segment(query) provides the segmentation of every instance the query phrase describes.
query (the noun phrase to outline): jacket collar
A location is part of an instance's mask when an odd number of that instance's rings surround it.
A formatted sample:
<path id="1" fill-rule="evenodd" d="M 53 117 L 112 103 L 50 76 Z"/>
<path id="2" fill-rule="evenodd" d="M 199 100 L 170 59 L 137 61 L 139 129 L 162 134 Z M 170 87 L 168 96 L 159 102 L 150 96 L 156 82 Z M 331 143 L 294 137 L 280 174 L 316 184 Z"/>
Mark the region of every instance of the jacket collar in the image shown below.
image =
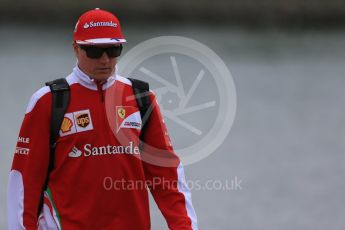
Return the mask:
<path id="1" fill-rule="evenodd" d="M 95 81 L 95 80 L 90 77 L 79 68 L 77 64 L 76 66 L 73 70 L 73 74 L 74 74 L 78 82 L 85 87 L 90 89 L 93 90 L 97 90 L 97 85 Z M 111 75 L 102 86 L 103 91 L 104 90 L 108 88 L 114 84 L 116 80 L 116 74 Z"/>

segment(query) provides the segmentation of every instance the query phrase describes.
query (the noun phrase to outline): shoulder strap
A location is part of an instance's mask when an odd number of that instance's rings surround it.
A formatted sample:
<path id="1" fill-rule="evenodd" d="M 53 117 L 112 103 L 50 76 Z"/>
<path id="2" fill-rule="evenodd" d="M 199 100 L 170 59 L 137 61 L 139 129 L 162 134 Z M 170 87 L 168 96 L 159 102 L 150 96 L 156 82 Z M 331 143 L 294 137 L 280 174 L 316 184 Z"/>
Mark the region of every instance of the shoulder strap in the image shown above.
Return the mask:
<path id="1" fill-rule="evenodd" d="M 49 162 L 48 169 L 45 182 L 42 193 L 39 207 L 38 212 L 38 216 L 40 212 L 43 204 L 44 190 L 46 190 L 48 185 L 49 176 L 51 172 L 54 167 L 55 156 L 54 155 L 55 151 L 56 141 L 58 137 L 60 128 L 66 111 L 69 103 L 70 97 L 70 88 L 68 83 L 65 78 L 60 78 L 50 82 L 46 82 L 45 85 L 50 87 L 51 92 L 52 96 L 52 108 L 51 112 L 50 131 L 50 147 Z"/>
<path id="2" fill-rule="evenodd" d="M 140 140 L 143 140 L 143 137 L 145 129 L 147 125 L 147 123 L 152 111 L 151 101 L 149 95 L 150 94 L 149 89 L 149 85 L 147 82 L 136 79 L 131 78 L 127 78 L 131 81 L 134 94 L 140 111 L 142 122 L 142 127 L 140 136 Z"/>
<path id="3" fill-rule="evenodd" d="M 46 82 L 46 86 L 49 86 L 52 94 L 52 107 L 51 118 L 50 141 L 50 146 L 51 150 L 55 150 L 56 139 L 57 139 L 62 122 L 69 103 L 70 95 L 70 88 L 68 83 L 65 78 L 61 78 L 50 82 Z"/>

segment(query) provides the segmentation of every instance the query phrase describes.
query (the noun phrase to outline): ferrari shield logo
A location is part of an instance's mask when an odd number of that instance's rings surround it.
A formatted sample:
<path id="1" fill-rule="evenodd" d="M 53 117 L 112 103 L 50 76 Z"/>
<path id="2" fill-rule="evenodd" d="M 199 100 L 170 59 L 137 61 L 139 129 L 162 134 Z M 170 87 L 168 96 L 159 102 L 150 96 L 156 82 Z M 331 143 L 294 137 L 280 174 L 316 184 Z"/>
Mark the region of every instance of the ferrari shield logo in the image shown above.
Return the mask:
<path id="1" fill-rule="evenodd" d="M 122 128 L 128 128 L 141 129 L 141 118 L 140 113 L 138 110 L 138 108 L 131 106 L 117 106 L 116 109 L 117 114 L 116 117 L 116 124 L 117 132 Z"/>
<path id="2" fill-rule="evenodd" d="M 126 110 L 122 107 L 121 107 L 117 109 L 118 116 L 122 119 L 124 119 L 124 118 L 126 114 Z"/>

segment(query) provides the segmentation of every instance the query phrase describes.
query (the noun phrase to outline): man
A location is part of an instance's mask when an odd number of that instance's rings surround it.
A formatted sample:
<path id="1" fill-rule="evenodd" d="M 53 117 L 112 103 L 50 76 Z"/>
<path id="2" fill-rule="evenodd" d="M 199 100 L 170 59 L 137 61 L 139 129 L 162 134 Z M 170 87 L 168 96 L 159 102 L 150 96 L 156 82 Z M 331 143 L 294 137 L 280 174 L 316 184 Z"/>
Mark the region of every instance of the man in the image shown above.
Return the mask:
<path id="1" fill-rule="evenodd" d="M 116 74 L 115 67 L 125 41 L 118 19 L 112 13 L 99 9 L 85 12 L 79 19 L 75 27 L 73 47 L 77 60 L 77 65 L 66 79 L 70 88 L 70 100 L 61 126 L 54 153 L 54 169 L 49 173 L 47 187 L 45 187 L 49 162 L 49 145 L 52 96 L 50 88 L 46 86 L 34 93 L 30 100 L 21 128 L 9 178 L 8 199 L 8 221 L 9 229 L 68 229 L 96 229 L 145 230 L 150 228 L 149 202 L 147 188 L 149 188 L 170 229 L 178 230 L 197 229 L 196 216 L 191 201 L 190 192 L 187 188 L 181 163 L 172 149 L 160 111 L 153 93 L 149 95 L 153 108 L 143 136 L 145 144 L 143 151 L 139 152 L 139 139 L 141 118 L 136 100 L 126 100 L 134 96 L 131 81 Z M 141 159 L 146 151 L 145 146 L 152 150 L 149 154 L 163 155 L 171 162 L 168 168 Z M 39 201 L 44 193 L 43 206 Z"/>

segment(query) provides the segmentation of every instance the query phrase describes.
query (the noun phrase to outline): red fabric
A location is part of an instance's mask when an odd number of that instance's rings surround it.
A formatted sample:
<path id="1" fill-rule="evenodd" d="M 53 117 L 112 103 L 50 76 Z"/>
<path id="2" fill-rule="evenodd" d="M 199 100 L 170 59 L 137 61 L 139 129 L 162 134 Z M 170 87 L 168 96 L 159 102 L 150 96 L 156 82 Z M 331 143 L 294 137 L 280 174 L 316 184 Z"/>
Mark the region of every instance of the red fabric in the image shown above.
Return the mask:
<path id="1" fill-rule="evenodd" d="M 93 129 L 60 137 L 57 142 L 55 157 L 55 167 L 50 176 L 49 185 L 52 195 L 52 200 L 55 205 L 60 216 L 62 228 L 66 230 L 83 229 L 91 229 L 146 230 L 150 229 L 150 219 L 148 193 L 145 185 L 134 189 L 123 188 L 121 183 L 117 183 L 117 190 L 114 181 L 125 181 L 125 185 L 131 181 L 144 182 L 152 181 L 156 178 L 164 179 L 170 186 L 158 183 L 150 187 L 154 198 L 172 230 L 191 229 L 191 220 L 187 214 L 184 195 L 177 190 L 176 184 L 178 180 L 177 171 L 179 160 L 172 148 L 154 94 L 150 96 L 155 106 L 147 128 L 145 139 L 146 144 L 155 148 L 157 151 L 149 154 L 164 154 L 168 159 L 172 159 L 169 167 L 157 166 L 141 160 L 142 154 L 109 154 L 84 156 L 86 144 L 99 148 L 103 146 L 123 146 L 138 145 L 139 130 L 132 128 L 122 128 L 117 131 L 117 125 L 115 121 L 117 107 L 131 106 L 131 111 L 137 109 L 136 100 L 127 100 L 128 96 L 133 98 L 132 86 L 117 81 L 105 94 L 105 102 L 98 97 L 101 89 L 93 90 L 85 87 L 79 83 L 72 84 L 70 104 L 65 114 L 88 110 L 90 114 L 75 114 L 75 118 L 84 119 L 79 125 L 83 125 L 87 127 L 92 123 Z M 32 111 L 26 114 L 21 128 L 19 136 L 25 138 L 29 138 L 29 143 L 18 142 L 17 146 L 30 149 L 29 154 L 15 154 L 12 170 L 17 170 L 23 175 L 24 193 L 24 226 L 28 229 L 37 229 L 37 213 L 41 191 L 47 173 L 49 150 L 49 134 L 51 107 L 51 93 L 49 92 L 39 98 Z M 73 148 L 80 150 L 83 154 L 78 157 L 70 157 Z M 109 97 L 115 99 L 109 103 Z M 107 116 L 107 112 L 114 116 Z"/>

